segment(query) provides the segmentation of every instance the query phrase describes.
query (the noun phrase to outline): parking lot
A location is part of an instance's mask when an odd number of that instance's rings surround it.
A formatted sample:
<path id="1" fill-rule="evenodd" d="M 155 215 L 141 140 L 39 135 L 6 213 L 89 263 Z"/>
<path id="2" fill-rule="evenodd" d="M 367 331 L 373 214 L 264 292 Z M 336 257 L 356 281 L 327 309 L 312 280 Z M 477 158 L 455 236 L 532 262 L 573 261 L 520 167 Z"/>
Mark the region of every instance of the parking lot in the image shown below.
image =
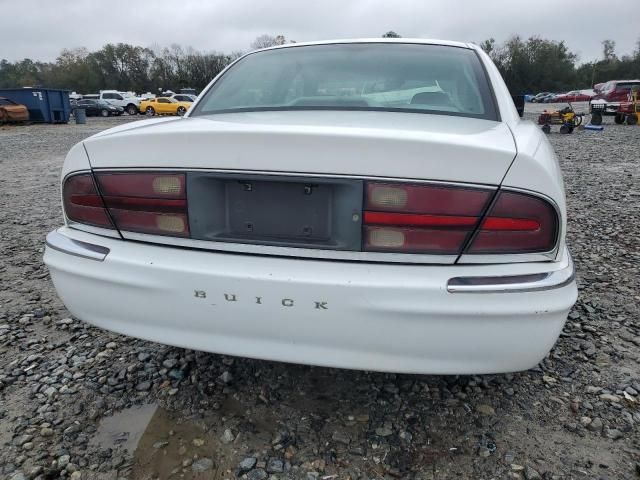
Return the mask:
<path id="1" fill-rule="evenodd" d="M 640 136 L 639 126 L 615 125 L 609 116 L 602 132 L 580 130 L 561 136 L 555 126 L 549 136 L 564 171 L 569 214 L 568 243 L 576 263 L 580 295 L 557 345 L 537 368 L 516 374 L 477 376 L 435 376 L 397 375 L 311 367 L 229 357 L 174 348 L 120 336 L 87 325 L 71 317 L 57 297 L 42 261 L 45 234 L 61 224 L 59 173 L 66 152 L 74 143 L 107 128 L 144 117 L 88 118 L 87 124 L 0 126 L 0 444 L 0 478 L 148 479 L 266 477 L 331 480 L 347 478 L 486 479 L 494 478 L 557 479 L 633 479 L 640 475 Z M 526 116 L 533 120 L 547 105 L 528 105 Z"/>

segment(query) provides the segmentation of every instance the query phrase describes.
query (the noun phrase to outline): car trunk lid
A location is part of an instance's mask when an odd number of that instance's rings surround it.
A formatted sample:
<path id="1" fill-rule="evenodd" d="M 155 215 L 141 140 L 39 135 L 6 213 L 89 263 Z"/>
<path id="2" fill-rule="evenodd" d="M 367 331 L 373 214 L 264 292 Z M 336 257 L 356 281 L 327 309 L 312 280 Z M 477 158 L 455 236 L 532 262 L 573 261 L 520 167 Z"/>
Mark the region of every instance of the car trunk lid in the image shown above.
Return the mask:
<path id="1" fill-rule="evenodd" d="M 260 112 L 138 124 L 105 132 L 87 140 L 85 145 L 104 195 L 106 184 L 117 185 L 119 179 L 107 178 L 126 170 L 170 171 L 182 173 L 188 200 L 187 224 L 183 233 L 198 244 L 225 250 L 241 251 L 278 254 L 325 258 L 442 263 L 453 263 L 468 240 L 517 152 L 509 129 L 499 122 L 447 116 L 369 112 Z M 385 213 L 371 224 L 364 217 L 374 211 L 387 209 L 386 196 L 401 195 L 431 199 L 412 215 Z M 375 184 L 383 202 L 377 206 L 368 204 Z M 407 240 L 407 252 L 398 254 L 398 235 Z M 121 227 L 124 238 L 146 239 Z M 405 224 L 406 219 L 429 224 L 417 227 Z M 443 230 L 442 221 L 463 222 Z M 156 237 L 150 241 L 177 243 L 168 238 Z"/>
<path id="2" fill-rule="evenodd" d="M 516 149 L 510 130 L 503 123 L 457 116 L 379 112 L 317 111 L 289 111 L 224 114 L 155 123 L 148 125 L 135 124 L 91 137 L 85 143 L 93 168 L 116 168 L 121 167 L 207 169 L 370 176 L 448 181 L 494 185 L 499 184 L 516 154 Z"/>

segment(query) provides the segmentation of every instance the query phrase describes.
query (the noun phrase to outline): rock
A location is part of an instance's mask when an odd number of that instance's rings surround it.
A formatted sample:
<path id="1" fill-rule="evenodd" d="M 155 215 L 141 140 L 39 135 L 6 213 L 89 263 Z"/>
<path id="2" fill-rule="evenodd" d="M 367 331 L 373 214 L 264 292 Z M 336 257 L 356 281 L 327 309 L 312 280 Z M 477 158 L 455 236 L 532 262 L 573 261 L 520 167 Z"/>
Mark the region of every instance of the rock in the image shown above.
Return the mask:
<path id="1" fill-rule="evenodd" d="M 191 467 L 192 471 L 197 472 L 204 472 L 212 469 L 214 464 L 212 460 L 208 458 L 201 458 L 199 459 L 194 461 L 191 465 Z"/>
<path id="2" fill-rule="evenodd" d="M 478 454 L 480 457 L 484 457 L 485 458 L 490 456 L 491 455 L 491 451 L 486 447 L 480 447 Z"/>
<path id="3" fill-rule="evenodd" d="M 377 436 L 386 437 L 392 435 L 393 431 L 392 430 L 388 425 L 384 425 L 383 427 L 376 428 L 375 432 Z"/>
<path id="4" fill-rule="evenodd" d="M 69 464 L 70 460 L 70 455 L 63 455 L 59 457 L 58 456 L 57 462 L 59 470 L 60 469 L 64 469 Z"/>
<path id="5" fill-rule="evenodd" d="M 248 480 L 265 480 L 268 476 L 267 472 L 263 469 L 259 468 L 250 471 L 246 474 Z"/>
<path id="6" fill-rule="evenodd" d="M 617 395 L 611 394 L 602 394 L 599 396 L 600 400 L 615 403 L 619 403 L 621 399 L 622 398 Z"/>
<path id="7" fill-rule="evenodd" d="M 239 464 L 239 470 L 242 472 L 246 472 L 254 468 L 258 460 L 254 457 L 245 457 Z"/>
<path id="8" fill-rule="evenodd" d="M 33 439 L 33 435 L 23 435 L 19 437 L 14 441 L 14 443 L 15 445 L 20 446 L 24 445 L 25 443 L 29 442 Z"/>
<path id="9" fill-rule="evenodd" d="M 637 396 L 638 395 L 638 391 L 632 387 L 630 386 L 625 389 L 625 391 L 626 393 L 633 396 Z"/>
<path id="10" fill-rule="evenodd" d="M 140 352 L 137 357 L 140 362 L 145 362 L 151 358 L 151 356 L 150 354 L 145 352 Z"/>
<path id="11" fill-rule="evenodd" d="M 18 472 L 14 472 L 9 478 L 9 480 L 26 480 L 26 477 L 24 473 L 20 471 L 16 471 Z"/>
<path id="12" fill-rule="evenodd" d="M 49 387 L 42 392 L 48 397 L 50 397 L 54 395 L 57 391 L 55 387 L 51 386 Z"/>
<path id="13" fill-rule="evenodd" d="M 342 431 L 335 431 L 332 436 L 332 440 L 336 442 L 341 443 L 347 445 L 350 443 L 350 439 L 346 432 Z"/>
<path id="14" fill-rule="evenodd" d="M 79 471 L 74 471 L 70 476 L 70 480 L 81 480 L 82 477 L 82 473 Z"/>
<path id="15" fill-rule="evenodd" d="M 196 447 L 200 447 L 204 445 L 205 445 L 205 440 L 200 438 L 195 438 L 192 440 L 192 444 Z"/>
<path id="16" fill-rule="evenodd" d="M 222 436 L 221 435 L 221 440 L 224 444 L 228 444 L 234 441 L 235 437 L 234 433 L 229 429 L 225 429 L 225 430 Z"/>
<path id="17" fill-rule="evenodd" d="M 151 387 L 151 382 L 149 381 L 144 381 L 136 385 L 136 390 L 142 392 L 149 391 Z"/>
<path id="18" fill-rule="evenodd" d="M 483 415 L 490 416 L 495 415 L 495 412 L 494 408 L 489 405 L 485 404 L 481 404 L 476 407 L 476 411 L 481 414 Z"/>
<path id="19" fill-rule="evenodd" d="M 43 437 L 50 437 L 54 435 L 54 430 L 50 428 L 46 427 L 43 427 L 40 431 L 40 435 Z"/>
<path id="20" fill-rule="evenodd" d="M 32 468 L 29 473 L 29 478 L 34 478 L 41 474 L 42 473 L 44 469 L 42 466 L 39 465 Z"/>
<path id="21" fill-rule="evenodd" d="M 617 440 L 624 437 L 624 436 L 623 432 L 617 429 L 606 429 L 606 431 L 605 436 L 613 440 Z"/>
<path id="22" fill-rule="evenodd" d="M 225 371 L 218 377 L 220 381 L 221 381 L 225 384 L 229 384 L 233 379 L 233 375 L 228 371 Z"/>
<path id="23" fill-rule="evenodd" d="M 556 379 L 550 376 L 544 375 L 543 375 L 542 379 L 544 383 L 548 384 L 549 385 L 554 384 L 558 381 Z"/>
<path id="24" fill-rule="evenodd" d="M 267 463 L 266 471 L 269 473 L 280 473 L 284 472 L 284 463 L 281 459 L 275 458 L 270 458 Z"/>
<path id="25" fill-rule="evenodd" d="M 160 449 L 164 448 L 169 445 L 169 442 L 167 441 L 160 441 L 153 444 L 153 446 L 154 449 Z"/>
<path id="26" fill-rule="evenodd" d="M 587 429 L 591 431 L 598 432 L 602 430 L 604 424 L 602 420 L 599 418 L 594 418 L 592 420 L 587 427 Z"/>
<path id="27" fill-rule="evenodd" d="M 110 342 L 106 344 L 105 348 L 108 349 L 112 349 L 112 350 L 117 348 L 117 343 L 115 342 Z"/>
<path id="28" fill-rule="evenodd" d="M 172 369 L 178 364 L 178 360 L 176 359 L 167 359 L 162 362 L 163 367 L 167 368 L 168 369 Z"/>
<path id="29" fill-rule="evenodd" d="M 524 471 L 524 475 L 526 480 L 542 480 L 542 477 L 539 472 L 535 470 L 535 469 L 528 465 L 527 464 Z"/>

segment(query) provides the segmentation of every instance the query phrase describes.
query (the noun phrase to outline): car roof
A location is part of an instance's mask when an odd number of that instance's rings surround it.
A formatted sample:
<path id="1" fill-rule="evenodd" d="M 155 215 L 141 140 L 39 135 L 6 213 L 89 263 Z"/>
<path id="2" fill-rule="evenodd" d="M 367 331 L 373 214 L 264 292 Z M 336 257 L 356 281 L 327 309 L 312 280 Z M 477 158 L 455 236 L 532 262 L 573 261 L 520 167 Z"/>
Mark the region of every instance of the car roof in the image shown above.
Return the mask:
<path id="1" fill-rule="evenodd" d="M 271 50 L 286 48 L 293 48 L 301 46 L 323 45 L 340 44 L 361 44 L 365 43 L 412 44 L 437 45 L 448 46 L 471 49 L 476 46 L 472 44 L 454 41 L 434 39 L 412 38 L 360 38 L 356 39 L 341 39 L 318 41 L 293 43 L 273 46 L 267 48 L 254 50 L 254 52 L 260 51 Z"/>

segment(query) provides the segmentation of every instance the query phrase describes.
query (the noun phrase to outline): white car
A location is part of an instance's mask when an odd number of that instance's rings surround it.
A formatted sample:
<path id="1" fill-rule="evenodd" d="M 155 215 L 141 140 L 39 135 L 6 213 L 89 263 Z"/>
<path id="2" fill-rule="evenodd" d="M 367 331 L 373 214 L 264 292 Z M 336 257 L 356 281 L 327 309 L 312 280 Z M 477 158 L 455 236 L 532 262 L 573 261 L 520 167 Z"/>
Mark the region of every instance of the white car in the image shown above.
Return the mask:
<path id="1" fill-rule="evenodd" d="M 521 120 L 498 70 L 478 46 L 464 43 L 401 39 L 375 39 L 292 44 L 253 52 L 234 62 L 209 84 L 185 117 L 156 119 L 119 126 L 86 139 L 70 150 L 61 173 L 65 225 L 48 234 L 44 259 L 60 297 L 73 315 L 99 327 L 139 338 L 192 349 L 271 360 L 345 368 L 414 373 L 459 374 L 517 371 L 535 366 L 555 344 L 577 295 L 573 263 L 565 242 L 566 208 L 561 172 L 550 143 L 533 123 Z"/>
<path id="2" fill-rule="evenodd" d="M 134 96 L 129 92 L 121 92 L 114 90 L 101 90 L 97 97 L 99 100 L 105 100 L 114 105 L 122 108 L 130 115 L 137 115 L 140 102 L 140 98 Z"/>

